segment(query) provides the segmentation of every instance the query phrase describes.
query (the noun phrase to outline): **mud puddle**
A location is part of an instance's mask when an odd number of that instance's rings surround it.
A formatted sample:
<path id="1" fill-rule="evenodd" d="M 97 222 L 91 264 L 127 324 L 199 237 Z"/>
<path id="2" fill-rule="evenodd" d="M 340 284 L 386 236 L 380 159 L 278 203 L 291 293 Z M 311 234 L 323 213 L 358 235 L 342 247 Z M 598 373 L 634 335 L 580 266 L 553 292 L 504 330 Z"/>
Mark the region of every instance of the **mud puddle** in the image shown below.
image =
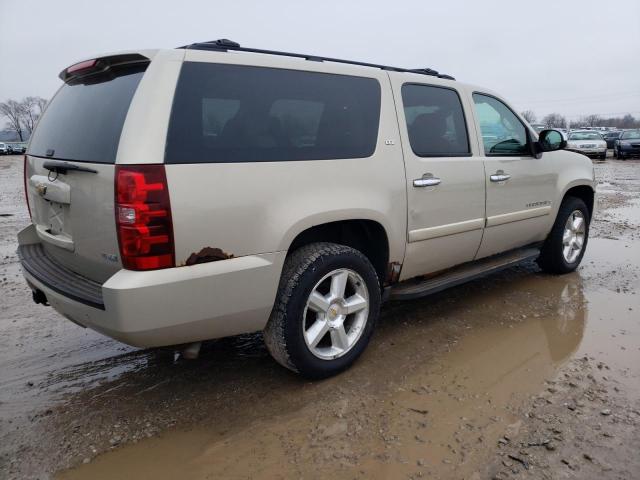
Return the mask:
<path id="1" fill-rule="evenodd" d="M 581 272 L 556 278 L 537 273 L 533 267 L 517 269 L 420 301 L 391 305 L 384 311 L 381 328 L 367 354 L 354 369 L 335 379 L 315 384 L 285 385 L 283 394 L 248 402 L 231 394 L 225 399 L 242 407 L 219 415 L 202 399 L 208 417 L 191 430 L 172 429 L 158 437 L 115 450 L 82 467 L 60 474 L 59 479 L 111 478 L 123 471 L 146 478 L 318 478 L 328 468 L 334 478 L 404 478 L 423 475 L 433 478 L 467 478 L 482 471 L 488 459 L 487 445 L 492 446 L 518 422 L 518 406 L 547 385 L 566 362 L 582 355 L 595 356 L 610 365 L 610 375 L 636 395 L 640 395 L 640 328 L 636 317 L 640 306 L 636 295 L 640 249 L 633 245 L 623 249 L 620 241 L 592 239 Z M 602 270 L 625 271 L 623 278 L 612 281 Z M 286 396 L 296 394 L 298 401 L 287 403 Z M 433 331 L 450 330 L 444 338 Z"/>

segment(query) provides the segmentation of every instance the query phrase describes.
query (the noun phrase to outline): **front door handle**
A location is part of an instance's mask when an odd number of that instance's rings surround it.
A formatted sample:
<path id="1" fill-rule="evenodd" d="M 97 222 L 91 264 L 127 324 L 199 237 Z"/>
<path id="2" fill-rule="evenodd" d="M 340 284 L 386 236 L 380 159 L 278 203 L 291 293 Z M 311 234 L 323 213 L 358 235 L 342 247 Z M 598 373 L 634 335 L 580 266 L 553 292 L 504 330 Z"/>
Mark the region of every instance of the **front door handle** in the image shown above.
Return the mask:
<path id="1" fill-rule="evenodd" d="M 427 174 L 424 174 L 426 175 L 419 179 L 415 179 L 413 182 L 414 187 L 426 187 L 439 185 L 441 183 L 441 179 L 436 177 L 431 176 L 427 176 Z"/>
<path id="2" fill-rule="evenodd" d="M 499 169 L 496 173 L 490 176 L 490 180 L 493 182 L 503 182 L 508 180 L 512 177 L 510 175 Z"/>

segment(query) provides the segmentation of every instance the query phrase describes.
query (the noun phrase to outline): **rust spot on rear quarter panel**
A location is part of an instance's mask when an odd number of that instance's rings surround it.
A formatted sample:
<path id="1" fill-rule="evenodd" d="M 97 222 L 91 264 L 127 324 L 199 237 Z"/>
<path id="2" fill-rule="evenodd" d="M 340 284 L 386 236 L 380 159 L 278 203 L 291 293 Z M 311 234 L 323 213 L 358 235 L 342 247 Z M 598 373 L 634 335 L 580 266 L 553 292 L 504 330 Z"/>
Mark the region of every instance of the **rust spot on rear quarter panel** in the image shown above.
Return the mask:
<path id="1" fill-rule="evenodd" d="M 225 252 L 219 248 L 206 247 L 197 252 L 190 255 L 186 261 L 186 266 L 189 266 L 197 264 L 206 263 L 233 258 L 233 254 L 230 254 Z"/>

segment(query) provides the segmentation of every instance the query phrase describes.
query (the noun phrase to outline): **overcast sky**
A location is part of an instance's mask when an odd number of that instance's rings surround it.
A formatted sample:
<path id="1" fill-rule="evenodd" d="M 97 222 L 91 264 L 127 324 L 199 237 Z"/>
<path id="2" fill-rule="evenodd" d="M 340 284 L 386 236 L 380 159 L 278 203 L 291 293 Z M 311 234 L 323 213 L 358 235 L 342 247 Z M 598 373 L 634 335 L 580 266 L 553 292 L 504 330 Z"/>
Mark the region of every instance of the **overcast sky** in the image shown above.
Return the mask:
<path id="1" fill-rule="evenodd" d="M 170 48 L 198 41 L 229 38 L 244 46 L 309 53 L 407 67 L 429 67 L 453 75 L 459 80 L 484 86 L 505 95 L 518 110 L 533 109 L 539 117 L 551 112 L 558 112 L 572 118 L 585 114 L 622 115 L 628 112 L 640 118 L 640 0 L 541 0 L 525 2 L 514 0 L 376 1 L 321 0 L 312 2 L 289 0 L 247 1 L 185 0 L 181 1 L 123 0 L 93 1 L 69 0 L 0 0 L 0 101 L 32 95 L 50 98 L 59 86 L 58 73 L 78 60 L 104 52 L 141 48 Z"/>

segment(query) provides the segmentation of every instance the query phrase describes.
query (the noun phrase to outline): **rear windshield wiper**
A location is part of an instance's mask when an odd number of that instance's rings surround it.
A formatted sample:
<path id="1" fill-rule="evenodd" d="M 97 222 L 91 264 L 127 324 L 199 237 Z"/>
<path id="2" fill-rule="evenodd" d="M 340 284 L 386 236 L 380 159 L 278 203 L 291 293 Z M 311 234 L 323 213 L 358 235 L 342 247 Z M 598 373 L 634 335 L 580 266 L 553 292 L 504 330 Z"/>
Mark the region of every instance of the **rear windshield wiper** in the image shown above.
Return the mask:
<path id="1" fill-rule="evenodd" d="M 58 173 L 65 174 L 69 171 L 73 171 L 94 173 L 98 173 L 97 170 L 61 161 L 45 161 L 43 165 L 44 168 L 50 171 Z"/>

